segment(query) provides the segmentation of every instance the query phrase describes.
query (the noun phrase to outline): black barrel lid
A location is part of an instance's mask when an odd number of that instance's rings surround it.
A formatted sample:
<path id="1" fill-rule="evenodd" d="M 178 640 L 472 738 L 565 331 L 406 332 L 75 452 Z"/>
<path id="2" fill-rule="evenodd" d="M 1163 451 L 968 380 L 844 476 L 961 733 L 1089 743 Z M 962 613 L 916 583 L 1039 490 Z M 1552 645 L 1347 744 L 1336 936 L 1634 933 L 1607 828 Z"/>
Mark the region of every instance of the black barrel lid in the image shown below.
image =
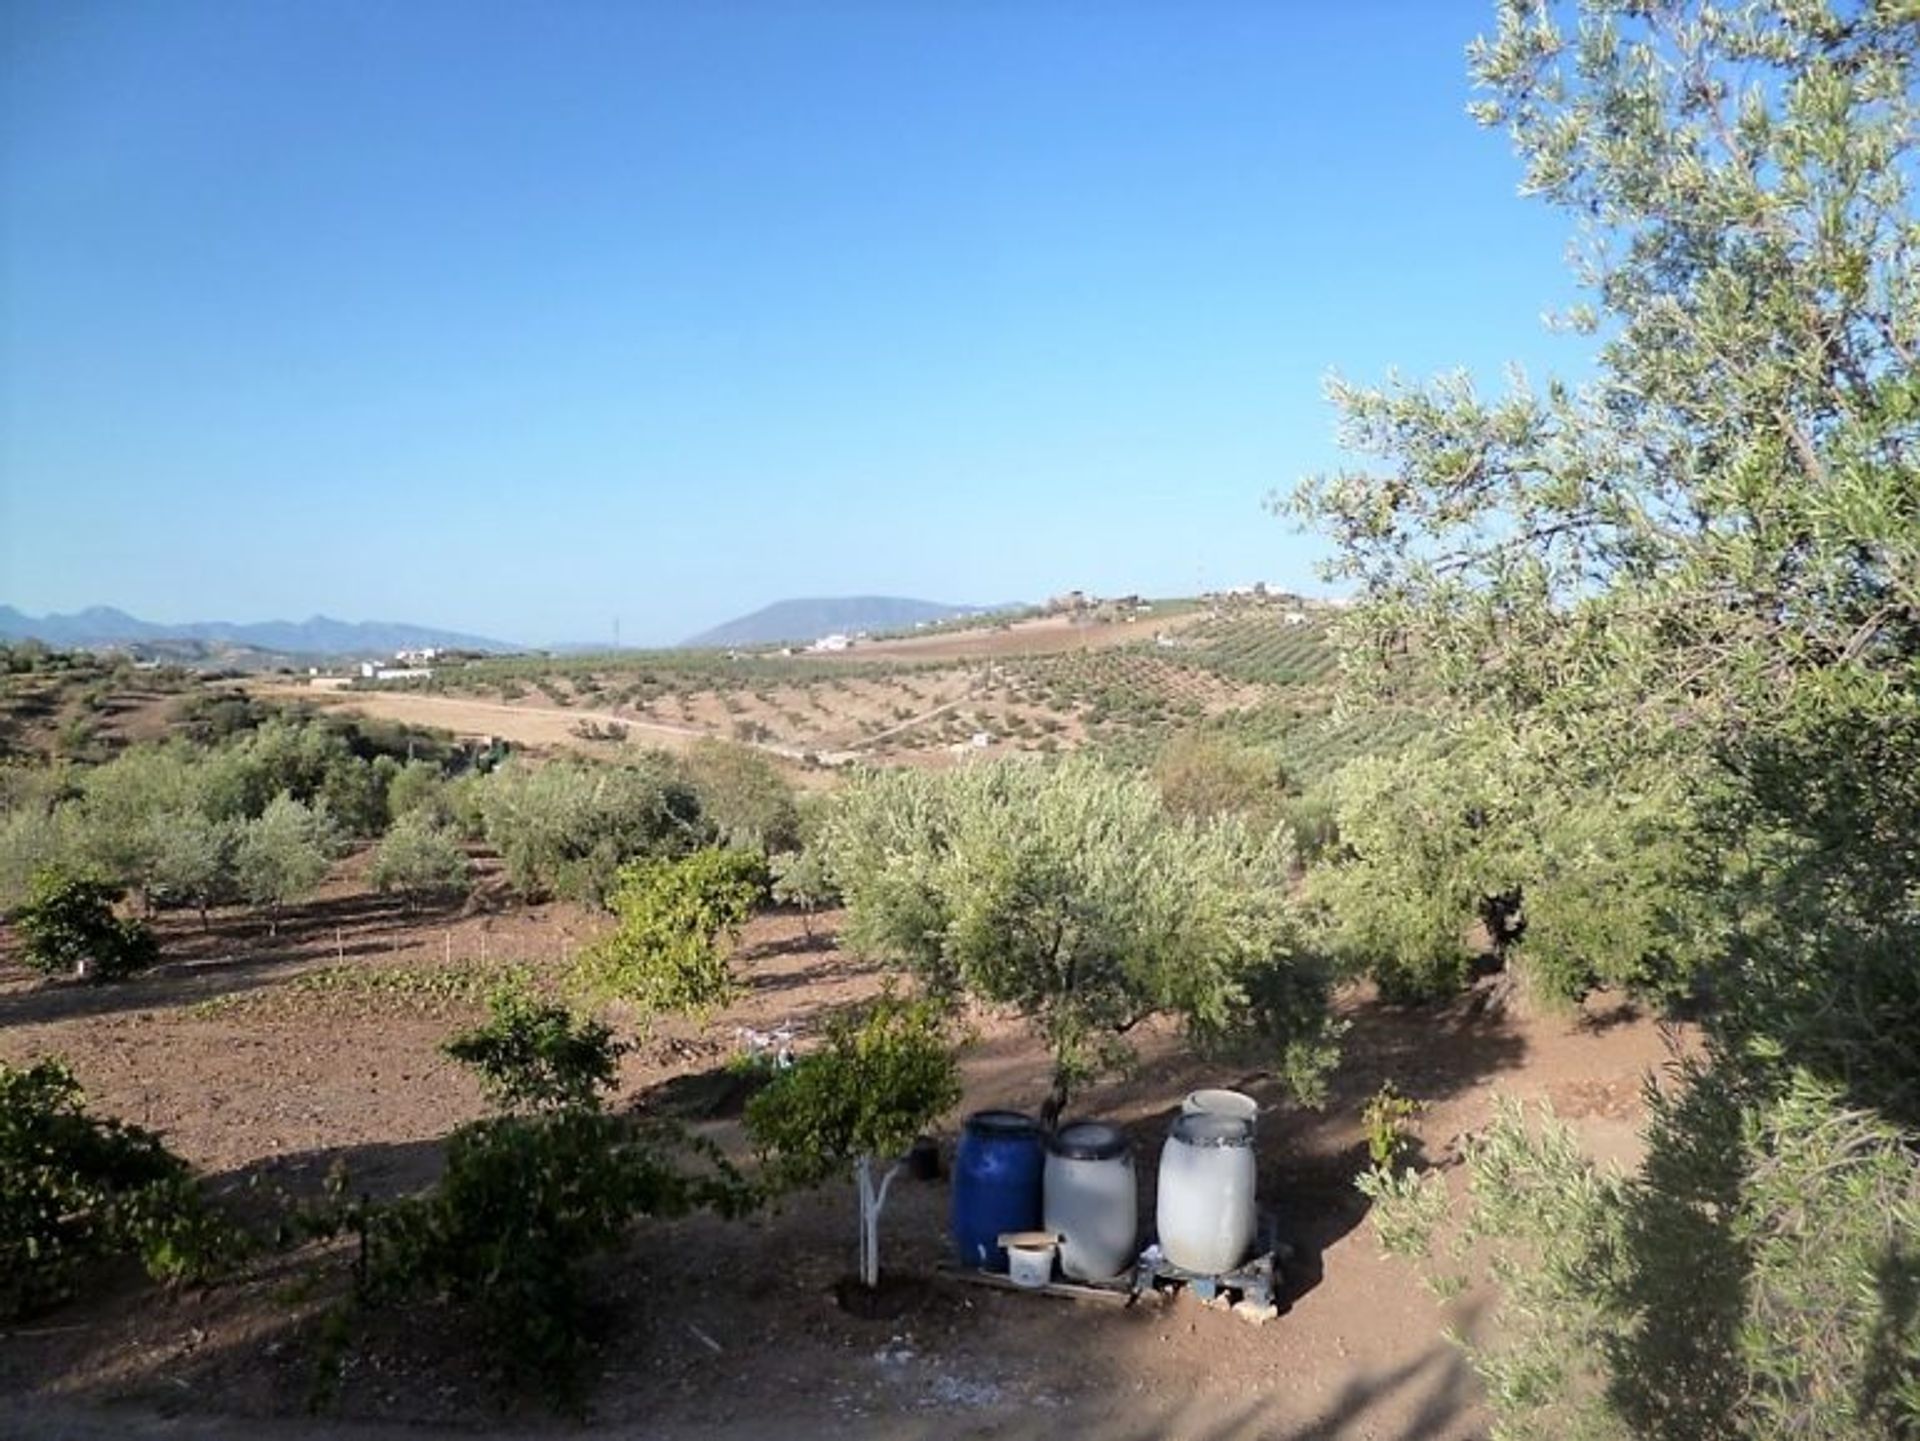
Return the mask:
<path id="1" fill-rule="evenodd" d="M 1252 1123 L 1245 1118 L 1205 1112 L 1183 1113 L 1175 1119 L 1171 1132 L 1173 1137 L 1187 1144 L 1202 1147 L 1221 1147 L 1252 1146 Z"/>
<path id="2" fill-rule="evenodd" d="M 1049 1151 L 1066 1159 L 1092 1161 L 1106 1160 L 1125 1155 L 1129 1149 L 1125 1134 L 1116 1126 L 1091 1120 L 1076 1120 L 1061 1126 L 1048 1140 Z"/>
<path id="3" fill-rule="evenodd" d="M 1038 1135 L 1040 1131 L 1039 1123 L 1032 1116 L 1009 1110 L 983 1110 L 969 1115 L 965 1122 L 965 1129 L 975 1134 L 995 1136 L 1019 1136 Z"/>

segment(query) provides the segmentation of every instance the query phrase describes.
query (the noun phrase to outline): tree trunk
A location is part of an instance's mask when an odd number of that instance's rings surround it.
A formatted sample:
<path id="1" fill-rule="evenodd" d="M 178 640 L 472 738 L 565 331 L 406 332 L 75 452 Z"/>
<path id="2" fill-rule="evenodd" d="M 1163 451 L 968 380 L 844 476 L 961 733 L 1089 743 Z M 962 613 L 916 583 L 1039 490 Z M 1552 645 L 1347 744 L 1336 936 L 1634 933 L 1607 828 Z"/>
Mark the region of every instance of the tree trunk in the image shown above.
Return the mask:
<path id="1" fill-rule="evenodd" d="M 856 1161 L 855 1169 L 860 1211 L 860 1272 L 862 1283 L 870 1289 L 877 1288 L 879 1277 L 879 1246 L 878 1223 L 891 1185 L 901 1169 L 901 1163 L 894 1162 L 876 1188 L 873 1177 L 873 1157 L 864 1155 Z"/>
<path id="2" fill-rule="evenodd" d="M 1049 1093 L 1041 1107 L 1040 1118 L 1043 1129 L 1049 1133 L 1056 1129 L 1070 1095 L 1070 1085 L 1064 1070 L 1057 1067 L 1053 1072 Z"/>

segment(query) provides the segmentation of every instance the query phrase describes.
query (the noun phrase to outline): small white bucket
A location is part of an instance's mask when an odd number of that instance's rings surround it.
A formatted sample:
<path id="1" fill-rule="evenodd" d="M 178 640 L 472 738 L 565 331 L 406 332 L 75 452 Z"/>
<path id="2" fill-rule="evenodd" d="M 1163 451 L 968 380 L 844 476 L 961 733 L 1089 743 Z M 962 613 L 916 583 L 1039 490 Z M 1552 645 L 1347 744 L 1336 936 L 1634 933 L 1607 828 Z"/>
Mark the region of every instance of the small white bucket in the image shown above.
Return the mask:
<path id="1" fill-rule="evenodd" d="M 1007 1252 L 1009 1263 L 1009 1279 L 1016 1285 L 1031 1289 L 1043 1288 L 1051 1282 L 1059 1241 L 1058 1235 L 1045 1232 L 1024 1232 L 1001 1235 L 998 1239 Z"/>

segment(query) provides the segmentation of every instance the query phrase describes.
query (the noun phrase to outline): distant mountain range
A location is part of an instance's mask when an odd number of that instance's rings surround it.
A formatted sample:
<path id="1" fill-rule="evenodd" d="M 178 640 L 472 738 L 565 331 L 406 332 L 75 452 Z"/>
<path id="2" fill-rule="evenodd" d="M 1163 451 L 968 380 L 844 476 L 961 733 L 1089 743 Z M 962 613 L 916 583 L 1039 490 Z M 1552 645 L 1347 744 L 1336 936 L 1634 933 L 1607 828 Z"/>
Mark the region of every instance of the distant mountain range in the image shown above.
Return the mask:
<path id="1" fill-rule="evenodd" d="M 953 605 L 909 598 L 874 596 L 799 598 L 780 601 L 691 637 L 682 644 L 690 648 L 712 648 L 812 642 L 826 635 L 899 630 L 979 611 L 1008 608 Z"/>
<path id="2" fill-rule="evenodd" d="M 402 649 L 432 648 L 508 652 L 519 647 L 483 637 L 403 623 L 373 621 L 352 623 L 317 615 L 300 622 L 277 621 L 237 623 L 215 621 L 168 624 L 145 621 L 110 607 L 91 607 L 76 613 L 31 617 L 10 606 L 0 605 L 0 640 L 36 639 L 57 648 L 150 645 L 174 640 L 234 646 L 285 655 L 380 656 Z"/>

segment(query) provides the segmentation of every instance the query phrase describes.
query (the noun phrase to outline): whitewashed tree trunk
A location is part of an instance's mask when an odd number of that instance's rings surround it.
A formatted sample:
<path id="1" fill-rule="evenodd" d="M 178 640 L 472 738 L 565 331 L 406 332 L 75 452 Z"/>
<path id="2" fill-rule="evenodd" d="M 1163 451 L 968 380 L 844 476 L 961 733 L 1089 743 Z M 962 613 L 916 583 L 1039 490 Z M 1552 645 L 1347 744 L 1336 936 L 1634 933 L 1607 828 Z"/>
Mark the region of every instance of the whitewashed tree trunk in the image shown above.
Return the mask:
<path id="1" fill-rule="evenodd" d="M 864 1154 L 856 1162 L 855 1168 L 859 1199 L 860 1221 L 860 1273 L 862 1281 L 868 1288 L 877 1287 L 879 1278 L 879 1241 L 878 1224 L 891 1185 L 901 1169 L 902 1162 L 894 1162 L 876 1187 L 873 1180 L 874 1158 Z"/>

